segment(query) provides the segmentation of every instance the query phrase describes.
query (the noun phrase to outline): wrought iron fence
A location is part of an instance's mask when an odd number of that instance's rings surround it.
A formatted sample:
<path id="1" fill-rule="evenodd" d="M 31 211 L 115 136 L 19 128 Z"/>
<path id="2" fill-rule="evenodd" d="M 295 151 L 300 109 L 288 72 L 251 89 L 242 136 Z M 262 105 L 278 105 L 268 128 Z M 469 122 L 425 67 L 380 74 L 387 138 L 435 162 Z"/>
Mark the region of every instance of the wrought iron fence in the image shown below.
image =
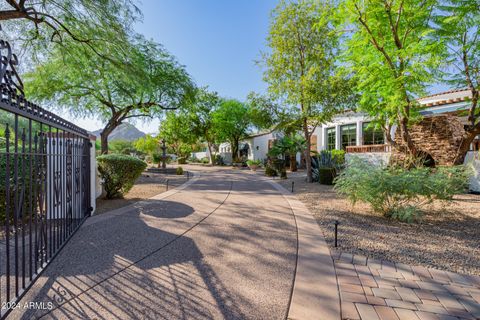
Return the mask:
<path id="1" fill-rule="evenodd" d="M 17 60 L 8 42 L 0 40 L 1 61 L 0 66 L 0 192 L 0 301 L 2 308 L 1 316 L 5 317 L 34 281 L 91 212 L 90 191 L 90 142 L 88 132 L 24 99 L 23 85 L 15 69 Z"/>

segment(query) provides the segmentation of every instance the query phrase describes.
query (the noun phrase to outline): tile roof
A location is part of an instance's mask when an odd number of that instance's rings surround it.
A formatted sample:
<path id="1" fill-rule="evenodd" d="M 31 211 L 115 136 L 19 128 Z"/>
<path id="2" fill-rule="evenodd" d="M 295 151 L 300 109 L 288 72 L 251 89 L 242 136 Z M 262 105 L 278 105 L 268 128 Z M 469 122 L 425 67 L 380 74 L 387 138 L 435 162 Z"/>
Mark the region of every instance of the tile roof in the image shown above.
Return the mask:
<path id="1" fill-rule="evenodd" d="M 471 90 L 464 88 L 462 89 L 457 89 L 439 93 L 427 96 L 417 99 L 420 104 L 425 107 L 429 107 L 442 105 L 470 100 L 471 96 Z"/>

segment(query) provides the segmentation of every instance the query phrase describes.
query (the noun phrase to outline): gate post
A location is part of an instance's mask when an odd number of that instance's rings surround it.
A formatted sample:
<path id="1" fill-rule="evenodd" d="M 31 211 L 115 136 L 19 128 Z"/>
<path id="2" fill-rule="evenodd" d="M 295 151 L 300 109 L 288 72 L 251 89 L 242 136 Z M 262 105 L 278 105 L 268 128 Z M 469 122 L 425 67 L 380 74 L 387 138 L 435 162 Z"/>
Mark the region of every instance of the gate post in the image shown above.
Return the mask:
<path id="1" fill-rule="evenodd" d="M 96 135 L 89 135 L 90 142 L 89 155 L 89 162 L 90 196 L 90 204 L 91 210 L 90 214 L 93 215 L 95 211 L 96 207 L 96 200 L 98 192 L 98 185 L 97 183 L 98 179 L 97 174 L 96 151 L 95 147 L 96 139 Z"/>

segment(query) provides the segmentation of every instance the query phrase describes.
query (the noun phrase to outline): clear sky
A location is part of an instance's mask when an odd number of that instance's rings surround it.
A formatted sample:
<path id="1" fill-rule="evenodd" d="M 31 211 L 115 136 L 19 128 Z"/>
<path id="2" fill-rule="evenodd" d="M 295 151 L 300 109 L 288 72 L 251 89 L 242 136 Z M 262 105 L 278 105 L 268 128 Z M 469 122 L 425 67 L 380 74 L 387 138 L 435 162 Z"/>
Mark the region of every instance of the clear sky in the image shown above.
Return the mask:
<path id="1" fill-rule="evenodd" d="M 260 52 L 264 50 L 268 28 L 270 13 L 276 4 L 278 0 L 143 0 L 139 5 L 143 13 L 143 21 L 138 23 L 135 27 L 136 31 L 164 45 L 169 52 L 176 56 L 181 64 L 185 65 L 187 70 L 198 86 L 208 86 L 212 90 L 216 91 L 222 96 L 244 100 L 249 92 L 266 90 L 262 78 L 262 69 L 254 63 L 260 58 Z M 75 123 L 89 130 L 94 130 L 101 127 L 101 123 L 92 119 L 74 119 Z M 158 120 L 150 123 L 136 123 L 137 127 L 144 132 L 151 133 L 158 131 Z"/>

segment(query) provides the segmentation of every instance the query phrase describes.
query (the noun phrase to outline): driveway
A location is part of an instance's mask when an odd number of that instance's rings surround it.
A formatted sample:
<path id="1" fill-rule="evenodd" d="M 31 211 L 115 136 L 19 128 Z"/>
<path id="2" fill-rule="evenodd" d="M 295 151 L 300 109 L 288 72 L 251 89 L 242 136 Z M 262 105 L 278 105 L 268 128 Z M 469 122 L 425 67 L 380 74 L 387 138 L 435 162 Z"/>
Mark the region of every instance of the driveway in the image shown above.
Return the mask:
<path id="1" fill-rule="evenodd" d="M 297 230 L 291 207 L 284 197 L 270 184 L 257 175 L 231 170 L 203 172 L 182 189 L 170 192 L 132 206 L 89 218 L 20 302 L 21 307 L 13 311 L 8 318 L 83 319 L 280 319 L 286 318 L 292 291 L 297 259 Z M 24 302 L 37 302 L 35 306 L 24 308 Z"/>

